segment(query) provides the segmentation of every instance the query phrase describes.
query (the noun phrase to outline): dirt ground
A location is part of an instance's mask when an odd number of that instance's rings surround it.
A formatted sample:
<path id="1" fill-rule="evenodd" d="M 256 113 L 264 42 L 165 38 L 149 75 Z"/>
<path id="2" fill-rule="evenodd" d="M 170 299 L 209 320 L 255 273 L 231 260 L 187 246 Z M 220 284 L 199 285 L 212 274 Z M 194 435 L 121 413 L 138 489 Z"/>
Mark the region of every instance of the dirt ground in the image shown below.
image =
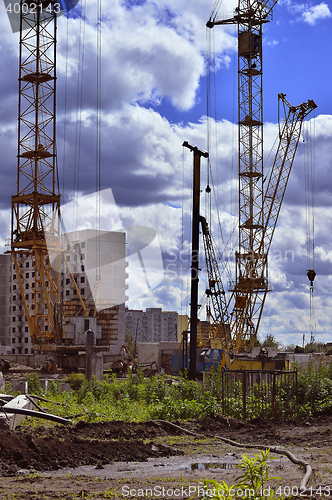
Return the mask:
<path id="1" fill-rule="evenodd" d="M 34 431 L 18 428 L 14 431 L 0 430 L 0 500 L 54 499 L 69 500 L 75 498 L 155 498 L 166 499 L 202 497 L 202 479 L 214 479 L 219 482 L 225 481 L 231 486 L 240 472 L 236 467 L 243 454 L 252 456 L 257 450 L 244 448 L 244 443 L 283 448 L 309 463 L 313 470 L 308 486 L 314 489 L 321 487 L 321 497 L 332 496 L 332 416 L 287 422 L 256 419 L 245 423 L 220 416 L 213 419 L 208 418 L 176 423 L 182 430 L 165 422 L 127 423 L 122 422 L 80 423 L 75 426 L 40 427 Z M 277 457 L 269 463 L 270 475 L 280 477 L 269 482 L 279 496 L 303 496 L 299 486 L 304 474 L 303 467 L 293 464 L 285 457 L 272 452 L 270 456 Z M 233 446 L 220 440 L 217 436 L 236 440 L 240 446 Z M 196 436 L 188 435 L 185 430 L 200 434 Z M 312 499 L 318 494 L 311 494 Z"/>

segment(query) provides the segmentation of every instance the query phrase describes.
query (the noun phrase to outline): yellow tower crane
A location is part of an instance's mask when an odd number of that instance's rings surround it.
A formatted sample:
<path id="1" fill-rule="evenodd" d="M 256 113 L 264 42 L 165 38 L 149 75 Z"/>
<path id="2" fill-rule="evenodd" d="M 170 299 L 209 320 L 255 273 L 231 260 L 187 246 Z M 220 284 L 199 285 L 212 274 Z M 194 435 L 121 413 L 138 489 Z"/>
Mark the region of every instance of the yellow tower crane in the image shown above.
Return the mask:
<path id="1" fill-rule="evenodd" d="M 42 345 L 62 342 L 62 306 L 60 294 L 60 267 L 63 253 L 60 247 L 60 195 L 57 191 L 56 180 L 55 110 L 56 104 L 56 22 L 60 4 L 55 0 L 25 0 L 20 12 L 19 97 L 17 183 L 17 192 L 12 198 L 11 252 L 20 291 L 12 298 L 23 303 L 33 345 Z M 56 264 L 51 262 L 50 255 L 52 247 L 60 257 Z M 83 301 L 77 289 L 83 311 L 87 314 Z"/>
<path id="2" fill-rule="evenodd" d="M 230 321 L 231 349 L 234 353 L 240 352 L 246 345 L 253 346 L 261 319 L 264 304 L 267 292 L 271 289 L 268 279 L 268 254 L 297 147 L 304 118 L 317 106 L 312 100 L 295 107 L 290 105 L 283 94 L 279 94 L 279 103 L 283 110 L 283 118 L 279 117 L 279 145 L 269 179 L 264 190 L 263 177 L 263 144 L 262 39 L 263 25 L 271 20 L 273 8 L 278 0 L 240 0 L 232 18 L 218 15 L 220 1 L 216 2 L 213 12 L 207 24 L 208 29 L 218 25 L 236 24 L 238 28 L 238 132 L 239 224 L 239 246 L 235 256 L 236 271 L 234 281 L 229 283 L 230 298 L 227 306 Z M 225 320 L 221 317 L 220 321 L 225 325 Z M 224 340 L 221 347 L 225 347 Z"/>

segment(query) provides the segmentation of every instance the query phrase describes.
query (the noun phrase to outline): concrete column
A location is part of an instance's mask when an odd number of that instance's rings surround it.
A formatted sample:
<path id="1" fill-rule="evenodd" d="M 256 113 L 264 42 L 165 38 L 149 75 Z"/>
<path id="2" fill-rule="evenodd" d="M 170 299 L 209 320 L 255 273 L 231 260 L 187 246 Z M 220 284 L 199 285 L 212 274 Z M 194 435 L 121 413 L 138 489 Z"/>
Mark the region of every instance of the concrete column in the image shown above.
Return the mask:
<path id="1" fill-rule="evenodd" d="M 94 337 L 94 333 L 91 329 L 86 332 L 86 349 L 85 370 L 85 375 L 87 380 L 91 380 L 92 368 L 92 359 L 93 353 Z"/>

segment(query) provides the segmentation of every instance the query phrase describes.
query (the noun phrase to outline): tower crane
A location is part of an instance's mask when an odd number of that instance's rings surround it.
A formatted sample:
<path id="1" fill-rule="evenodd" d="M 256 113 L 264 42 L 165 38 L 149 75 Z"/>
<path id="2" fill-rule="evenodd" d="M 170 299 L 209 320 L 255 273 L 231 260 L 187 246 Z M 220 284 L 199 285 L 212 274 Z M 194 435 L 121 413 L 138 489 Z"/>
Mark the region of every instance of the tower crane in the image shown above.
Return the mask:
<path id="1" fill-rule="evenodd" d="M 268 279 L 268 254 L 297 147 L 303 120 L 317 105 L 311 100 L 298 106 L 291 106 L 286 99 L 285 94 L 279 94 L 279 108 L 283 108 L 284 118 L 279 114 L 279 145 L 268 182 L 265 190 L 263 184 L 263 118 L 262 95 L 262 27 L 272 19 L 272 12 L 277 0 L 240 0 L 233 16 L 229 18 L 218 15 L 221 2 L 217 1 L 207 25 L 208 29 L 220 25 L 236 24 L 238 28 L 238 169 L 239 183 L 238 187 L 239 199 L 239 246 L 235 256 L 235 279 L 229 283 L 230 298 L 226 308 L 229 312 L 231 347 L 233 352 L 240 352 L 246 344 L 253 347 L 267 293 L 271 289 Z M 225 339 L 221 345 L 225 348 Z"/>
<path id="2" fill-rule="evenodd" d="M 19 98 L 17 182 L 17 192 L 12 198 L 11 253 L 21 295 L 16 298 L 22 300 L 30 334 L 34 346 L 50 343 L 62 343 L 62 306 L 60 294 L 60 258 L 57 267 L 51 262 L 50 249 L 63 257 L 63 253 L 60 244 L 60 196 L 57 192 L 56 171 L 55 117 L 56 97 L 56 23 L 60 5 L 56 0 L 25 0 L 20 10 Z M 87 314 L 85 305 L 76 286 L 83 311 Z"/>

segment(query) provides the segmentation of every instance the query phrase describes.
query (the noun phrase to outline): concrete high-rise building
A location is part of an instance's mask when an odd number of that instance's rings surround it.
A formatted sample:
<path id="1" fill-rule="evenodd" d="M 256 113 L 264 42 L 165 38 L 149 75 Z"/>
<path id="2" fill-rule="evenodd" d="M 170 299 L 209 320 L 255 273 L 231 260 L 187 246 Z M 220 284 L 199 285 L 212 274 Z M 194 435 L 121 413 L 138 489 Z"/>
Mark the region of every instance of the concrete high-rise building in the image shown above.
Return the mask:
<path id="1" fill-rule="evenodd" d="M 110 352 L 117 354 L 125 339 L 125 311 L 127 267 L 125 233 L 98 231 L 88 229 L 69 233 L 63 236 L 62 249 L 65 261 L 60 271 L 60 300 L 63 305 L 64 318 L 63 335 L 66 342 L 72 344 L 85 344 L 85 331 L 90 328 L 94 331 L 97 345 L 110 345 Z M 0 255 L 0 312 L 2 319 L 0 327 L 0 341 L 2 345 L 11 345 L 11 354 L 33 354 L 33 349 L 27 319 L 24 308 L 22 296 L 11 254 Z M 25 298 L 32 315 L 34 311 L 31 292 L 35 285 L 35 275 L 34 262 L 23 254 L 18 254 L 19 265 L 24 268 L 24 275 Z M 87 316 L 84 312 L 78 295 L 80 294 L 86 307 Z M 51 261 L 58 256 L 50 253 Z"/>
<path id="2" fill-rule="evenodd" d="M 12 264 L 11 257 L 8 253 L 7 255 L 0 255 L 0 316 L 1 320 L 0 325 L 0 344 L 3 346 L 9 346 L 11 342 L 10 326 L 11 314 L 11 307 L 10 303 L 11 293 L 11 276 Z"/>
<path id="3" fill-rule="evenodd" d="M 126 328 L 126 333 L 130 335 L 133 341 L 136 337 L 136 331 L 137 333 L 137 342 L 152 342 L 157 343 L 167 341 L 177 341 L 178 331 L 178 312 L 164 311 L 160 308 L 147 308 L 145 312 L 142 310 L 131 310 L 126 308 L 125 316 Z"/>

